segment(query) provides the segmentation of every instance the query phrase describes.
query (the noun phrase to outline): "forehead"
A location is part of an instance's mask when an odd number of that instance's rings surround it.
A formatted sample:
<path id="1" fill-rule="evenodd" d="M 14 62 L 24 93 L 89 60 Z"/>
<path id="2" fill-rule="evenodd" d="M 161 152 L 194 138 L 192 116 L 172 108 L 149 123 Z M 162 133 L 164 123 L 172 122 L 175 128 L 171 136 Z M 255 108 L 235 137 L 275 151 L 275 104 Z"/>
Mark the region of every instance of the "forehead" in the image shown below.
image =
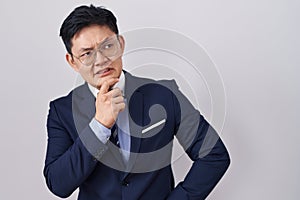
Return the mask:
<path id="1" fill-rule="evenodd" d="M 111 31 L 109 27 L 105 26 L 96 25 L 92 25 L 82 29 L 74 35 L 74 36 L 71 41 L 72 43 L 72 52 L 74 53 L 80 51 L 80 49 L 85 48 L 93 48 L 106 39 L 106 38 L 111 36 L 115 34 L 113 31 Z"/>

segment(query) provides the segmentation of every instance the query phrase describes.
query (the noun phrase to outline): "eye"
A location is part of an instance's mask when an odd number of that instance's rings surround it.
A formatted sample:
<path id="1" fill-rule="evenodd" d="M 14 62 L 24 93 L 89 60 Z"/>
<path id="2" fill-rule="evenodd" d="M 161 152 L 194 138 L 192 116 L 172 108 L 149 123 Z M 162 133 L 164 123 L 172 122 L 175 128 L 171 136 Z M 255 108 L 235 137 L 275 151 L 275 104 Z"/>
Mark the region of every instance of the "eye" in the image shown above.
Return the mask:
<path id="1" fill-rule="evenodd" d="M 87 52 L 86 52 L 80 55 L 81 58 L 83 58 L 88 56 L 92 53 L 89 51 Z"/>
<path id="2" fill-rule="evenodd" d="M 105 44 L 104 47 L 104 49 L 109 49 L 113 47 L 114 45 L 111 43 L 107 44 Z"/>

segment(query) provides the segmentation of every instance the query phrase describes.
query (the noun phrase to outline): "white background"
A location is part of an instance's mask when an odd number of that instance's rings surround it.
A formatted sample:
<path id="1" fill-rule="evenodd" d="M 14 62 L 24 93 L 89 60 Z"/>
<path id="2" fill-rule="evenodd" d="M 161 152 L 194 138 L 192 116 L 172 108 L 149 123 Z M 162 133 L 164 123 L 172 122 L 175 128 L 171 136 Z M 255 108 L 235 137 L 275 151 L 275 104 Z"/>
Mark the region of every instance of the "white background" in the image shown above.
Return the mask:
<path id="1" fill-rule="evenodd" d="M 0 140 L 1 155 L 0 176 L 0 199 L 41 199 L 45 200 L 58 199 L 48 191 L 42 174 L 46 144 L 46 134 L 45 125 L 49 101 L 60 96 L 67 94 L 74 85 L 77 76 L 64 60 L 65 49 L 58 35 L 60 26 L 63 20 L 77 5 L 86 4 L 104 5 L 117 15 L 120 33 L 141 27 L 159 27 L 177 31 L 191 38 L 204 47 L 217 66 L 223 79 L 227 97 L 227 113 L 222 138 L 229 150 L 232 161 L 230 168 L 208 199 L 244 200 L 263 199 L 279 200 L 283 199 L 296 200 L 299 192 L 300 164 L 299 142 L 300 114 L 299 66 L 300 62 L 299 50 L 300 44 L 299 36 L 300 2 L 295 0 L 287 0 L 215 1 L 185 1 L 173 0 L 166 1 L 156 0 L 146 1 L 136 0 L 118 1 L 114 0 L 92 1 L 39 1 L 35 0 L 17 1 L 3 0 L 0 4 L 1 93 L 0 104 L 1 113 Z M 175 163 L 176 178 L 178 182 L 182 178 L 189 164 L 184 158 Z M 76 194 L 69 198 L 76 199 Z"/>

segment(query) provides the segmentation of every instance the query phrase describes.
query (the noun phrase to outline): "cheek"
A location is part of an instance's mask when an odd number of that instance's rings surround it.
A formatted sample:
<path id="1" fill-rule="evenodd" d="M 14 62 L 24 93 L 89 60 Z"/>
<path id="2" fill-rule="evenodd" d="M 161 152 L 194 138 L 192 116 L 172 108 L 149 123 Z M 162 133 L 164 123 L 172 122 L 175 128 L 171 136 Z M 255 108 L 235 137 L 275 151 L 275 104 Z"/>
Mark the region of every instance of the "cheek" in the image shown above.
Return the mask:
<path id="1" fill-rule="evenodd" d="M 121 71 L 122 69 L 122 61 L 123 60 L 119 59 L 115 61 L 114 61 L 113 65 L 114 67 L 117 71 Z"/>
<path id="2" fill-rule="evenodd" d="M 91 68 L 80 68 L 79 72 L 81 75 L 82 76 L 88 78 L 92 78 L 93 73 L 92 72 Z"/>

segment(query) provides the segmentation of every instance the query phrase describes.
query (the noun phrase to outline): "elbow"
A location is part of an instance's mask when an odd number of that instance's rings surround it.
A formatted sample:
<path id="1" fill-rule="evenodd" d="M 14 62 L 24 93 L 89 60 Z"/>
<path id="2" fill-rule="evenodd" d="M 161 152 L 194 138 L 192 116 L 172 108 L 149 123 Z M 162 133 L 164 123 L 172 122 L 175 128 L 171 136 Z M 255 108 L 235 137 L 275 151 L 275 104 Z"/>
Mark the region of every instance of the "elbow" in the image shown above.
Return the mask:
<path id="1" fill-rule="evenodd" d="M 52 175 L 50 170 L 45 168 L 44 172 L 44 176 L 46 181 L 46 184 L 49 190 L 55 195 L 61 198 L 65 198 L 69 197 L 72 193 L 66 187 L 63 180 L 62 180 L 58 177 L 56 177 Z"/>
<path id="2" fill-rule="evenodd" d="M 226 171 L 228 169 L 231 163 L 231 160 L 229 156 L 227 160 L 226 161 L 226 165 L 225 163 L 226 167 Z"/>
<path id="3" fill-rule="evenodd" d="M 224 169 L 225 169 L 225 171 L 228 169 L 231 163 L 231 158 L 228 150 L 222 142 L 221 141 L 222 146 L 221 144 L 221 148 L 220 148 L 222 153 L 219 154 L 219 159 L 222 161 Z"/>
<path id="4" fill-rule="evenodd" d="M 53 187 L 52 188 L 48 186 L 49 190 L 55 195 L 58 197 L 63 198 L 68 198 L 71 194 L 72 193 L 67 193 L 64 191 L 57 188 Z"/>
<path id="5" fill-rule="evenodd" d="M 222 159 L 223 161 L 223 165 L 226 172 L 229 167 L 231 163 L 231 159 L 229 154 L 227 150 L 226 151 L 224 158 Z"/>

